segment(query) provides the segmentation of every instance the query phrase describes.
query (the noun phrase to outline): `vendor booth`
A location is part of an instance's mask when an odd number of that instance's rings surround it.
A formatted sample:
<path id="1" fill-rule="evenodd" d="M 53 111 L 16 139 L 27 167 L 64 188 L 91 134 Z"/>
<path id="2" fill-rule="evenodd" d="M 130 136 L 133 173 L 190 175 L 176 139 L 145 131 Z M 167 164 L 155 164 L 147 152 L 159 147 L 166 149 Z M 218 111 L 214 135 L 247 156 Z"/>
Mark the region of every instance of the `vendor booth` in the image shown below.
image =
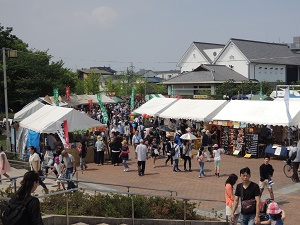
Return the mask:
<path id="1" fill-rule="evenodd" d="M 20 122 L 17 137 L 17 152 L 26 153 L 25 146 L 29 146 L 29 143 L 33 143 L 40 142 L 33 146 L 40 147 L 44 147 L 45 143 L 46 134 L 58 134 L 60 140 L 64 146 L 65 149 L 72 154 L 75 158 L 77 163 L 79 162 L 78 152 L 76 148 L 76 140 L 73 134 L 80 133 L 85 133 L 88 129 L 89 131 L 96 130 L 103 130 L 106 126 L 95 120 L 85 115 L 74 109 L 70 108 L 65 108 L 45 105 L 40 109 L 34 113 L 30 116 Z M 86 158 L 86 162 L 93 162 L 93 158 L 94 152 L 91 146 L 88 149 L 88 153 Z M 89 143 L 89 140 L 86 141 Z"/>
<path id="2" fill-rule="evenodd" d="M 300 105 L 292 101 L 289 104 L 289 108 L 288 112 L 284 101 L 230 101 L 213 119 L 215 124 L 221 126 L 221 136 L 222 144 L 227 147 L 230 152 L 234 154 L 250 155 L 257 157 L 264 155 L 266 152 L 265 150 L 268 145 L 276 143 L 280 146 L 288 145 L 288 138 L 294 129 L 290 126 L 295 126 L 299 124 L 300 118 Z M 238 141 L 238 137 L 242 137 L 243 141 Z M 270 153 L 275 151 L 268 150 Z M 239 146 L 240 149 L 236 150 Z"/>

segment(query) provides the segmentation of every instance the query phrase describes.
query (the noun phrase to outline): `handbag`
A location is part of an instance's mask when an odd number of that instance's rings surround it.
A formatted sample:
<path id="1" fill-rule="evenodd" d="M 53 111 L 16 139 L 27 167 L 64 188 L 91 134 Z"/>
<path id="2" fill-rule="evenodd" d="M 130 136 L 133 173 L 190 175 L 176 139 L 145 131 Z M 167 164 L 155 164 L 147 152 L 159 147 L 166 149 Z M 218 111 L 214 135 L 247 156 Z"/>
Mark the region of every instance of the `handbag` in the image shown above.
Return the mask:
<path id="1" fill-rule="evenodd" d="M 241 185 L 241 210 L 243 214 L 249 214 L 255 211 L 256 209 L 256 202 L 255 198 L 247 200 L 243 200 L 243 185 Z"/>

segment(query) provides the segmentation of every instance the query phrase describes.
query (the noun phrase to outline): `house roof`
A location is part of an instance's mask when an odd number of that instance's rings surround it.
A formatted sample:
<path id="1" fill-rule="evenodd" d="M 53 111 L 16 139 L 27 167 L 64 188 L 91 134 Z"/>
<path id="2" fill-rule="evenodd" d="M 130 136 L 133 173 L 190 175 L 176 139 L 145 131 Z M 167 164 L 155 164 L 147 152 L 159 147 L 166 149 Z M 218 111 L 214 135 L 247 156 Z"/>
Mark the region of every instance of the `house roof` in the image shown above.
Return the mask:
<path id="1" fill-rule="evenodd" d="M 169 79 L 163 82 L 165 84 L 187 83 L 222 83 L 231 79 L 235 80 L 237 82 L 248 81 L 248 79 L 242 75 L 229 68 L 224 65 L 202 65 L 198 67 L 198 68 L 191 72 L 185 73 L 175 77 Z"/>
<path id="2" fill-rule="evenodd" d="M 223 44 L 206 43 L 203 42 L 193 42 L 193 43 L 199 50 L 207 60 L 208 62 L 212 63 L 212 61 L 205 52 L 204 50 L 211 49 L 224 48 L 225 45 Z"/>
<path id="3" fill-rule="evenodd" d="M 148 83 L 158 83 L 164 80 L 163 78 L 157 77 L 146 77 L 148 78 L 144 78 L 146 79 Z"/>
<path id="4" fill-rule="evenodd" d="M 112 75 L 112 73 L 104 70 L 100 70 L 96 68 L 94 69 L 78 69 L 78 71 L 84 73 L 88 74 L 92 71 L 97 74 L 108 75 Z"/>
<path id="5" fill-rule="evenodd" d="M 236 39 L 232 38 L 227 44 L 223 51 L 232 43 L 238 48 L 251 63 L 275 64 L 288 65 L 300 65 L 300 56 L 292 52 L 286 44 L 272 43 L 249 40 Z M 215 61 L 217 61 L 217 57 Z"/>

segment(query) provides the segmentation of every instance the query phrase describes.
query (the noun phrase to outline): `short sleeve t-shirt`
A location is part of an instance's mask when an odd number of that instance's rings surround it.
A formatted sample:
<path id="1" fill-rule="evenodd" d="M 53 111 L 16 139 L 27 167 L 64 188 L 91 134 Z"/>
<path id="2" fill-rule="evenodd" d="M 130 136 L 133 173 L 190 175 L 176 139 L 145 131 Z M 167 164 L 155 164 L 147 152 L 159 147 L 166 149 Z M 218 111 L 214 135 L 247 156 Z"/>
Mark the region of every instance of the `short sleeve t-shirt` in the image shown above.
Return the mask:
<path id="1" fill-rule="evenodd" d="M 66 168 L 72 168 L 73 166 L 73 162 L 75 161 L 74 157 L 70 154 L 68 154 L 68 157 L 63 157 L 64 165 L 65 163 Z"/>
<path id="2" fill-rule="evenodd" d="M 32 170 L 37 172 L 36 169 L 36 162 L 40 164 L 40 158 L 38 154 L 36 153 L 35 153 L 31 155 L 30 154 L 29 161 L 31 169 Z M 39 164 L 38 169 L 40 169 L 40 165 Z"/>
<path id="3" fill-rule="evenodd" d="M 253 199 L 257 196 L 260 196 L 260 190 L 258 184 L 251 182 L 247 188 L 246 189 L 244 188 L 242 183 L 238 184 L 236 188 L 235 195 L 243 199 L 240 200 L 248 200 Z M 247 213 L 250 214 L 254 214 L 256 213 L 255 209 L 253 212 Z M 244 211 L 242 209 L 241 213 L 244 214 L 246 214 L 242 212 Z M 243 193 L 242 192 L 243 189 Z M 242 196 L 243 195 L 243 198 Z"/>

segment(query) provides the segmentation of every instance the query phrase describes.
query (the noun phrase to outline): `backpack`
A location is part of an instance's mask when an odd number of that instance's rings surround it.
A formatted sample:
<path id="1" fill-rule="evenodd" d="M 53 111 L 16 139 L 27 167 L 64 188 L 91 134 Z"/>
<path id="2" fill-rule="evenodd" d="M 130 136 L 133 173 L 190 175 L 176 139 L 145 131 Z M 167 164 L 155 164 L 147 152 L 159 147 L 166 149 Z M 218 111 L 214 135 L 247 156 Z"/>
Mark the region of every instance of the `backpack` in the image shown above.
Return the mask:
<path id="1" fill-rule="evenodd" d="M 20 225 L 24 222 L 22 221 L 21 221 L 25 212 L 26 212 L 26 206 L 34 197 L 29 196 L 26 200 L 22 201 L 16 201 L 9 202 L 9 205 L 5 206 L 1 211 L 1 220 L 3 224 L 4 225 Z"/>
<path id="2" fill-rule="evenodd" d="M 292 161 L 293 159 L 294 161 L 297 156 L 297 151 L 293 151 L 295 152 L 292 152 L 290 159 Z"/>
<path id="3" fill-rule="evenodd" d="M 170 150 L 171 156 L 175 156 L 175 145 L 174 143 L 171 147 L 171 152 Z"/>

